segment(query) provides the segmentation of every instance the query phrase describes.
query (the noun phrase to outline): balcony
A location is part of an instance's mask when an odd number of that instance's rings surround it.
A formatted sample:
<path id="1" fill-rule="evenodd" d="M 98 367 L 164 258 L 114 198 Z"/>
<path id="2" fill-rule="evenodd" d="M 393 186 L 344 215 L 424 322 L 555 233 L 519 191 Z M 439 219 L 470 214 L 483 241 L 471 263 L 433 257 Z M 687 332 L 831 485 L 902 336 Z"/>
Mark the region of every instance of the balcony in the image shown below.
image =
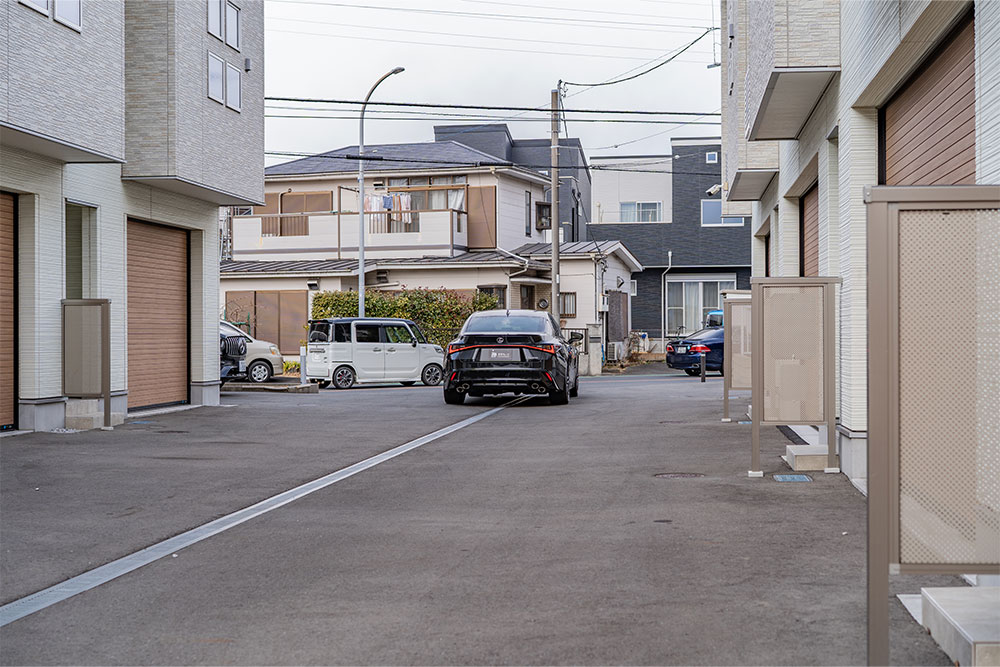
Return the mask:
<path id="1" fill-rule="evenodd" d="M 237 260 L 349 259 L 358 257 L 358 214 L 350 212 L 314 214 L 310 213 L 287 215 L 276 214 L 237 216 L 233 218 L 231 228 L 232 257 Z M 463 211 L 449 210 L 402 210 L 365 213 L 365 258 L 396 258 L 434 256 L 453 256 L 468 249 L 468 215 Z"/>
<path id="2" fill-rule="evenodd" d="M 840 68 L 840 38 L 839 3 L 826 0 L 751 0 L 747 6 L 747 67 L 745 83 L 745 115 L 746 137 L 751 141 L 796 139 L 820 98 Z"/>

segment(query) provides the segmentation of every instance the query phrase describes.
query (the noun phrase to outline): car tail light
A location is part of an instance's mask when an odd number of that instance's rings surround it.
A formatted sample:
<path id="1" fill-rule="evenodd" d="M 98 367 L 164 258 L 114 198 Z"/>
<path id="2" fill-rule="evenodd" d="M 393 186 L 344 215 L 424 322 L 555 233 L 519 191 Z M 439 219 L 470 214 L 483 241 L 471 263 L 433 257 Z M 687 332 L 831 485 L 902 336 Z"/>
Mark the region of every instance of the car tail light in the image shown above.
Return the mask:
<path id="1" fill-rule="evenodd" d="M 710 352 L 710 347 L 703 345 L 695 345 L 690 348 L 691 353 L 704 353 L 706 354 Z"/>
<path id="2" fill-rule="evenodd" d="M 526 346 L 528 347 L 552 354 L 556 353 L 556 346 L 551 344 L 539 344 L 534 346 Z"/>
<path id="3" fill-rule="evenodd" d="M 666 348 L 666 352 L 669 353 L 673 353 L 674 351 L 674 347 L 671 345 L 667 345 Z"/>
<path id="4" fill-rule="evenodd" d="M 449 355 L 460 350 L 464 349 L 464 346 L 460 344 L 449 344 L 447 350 Z"/>

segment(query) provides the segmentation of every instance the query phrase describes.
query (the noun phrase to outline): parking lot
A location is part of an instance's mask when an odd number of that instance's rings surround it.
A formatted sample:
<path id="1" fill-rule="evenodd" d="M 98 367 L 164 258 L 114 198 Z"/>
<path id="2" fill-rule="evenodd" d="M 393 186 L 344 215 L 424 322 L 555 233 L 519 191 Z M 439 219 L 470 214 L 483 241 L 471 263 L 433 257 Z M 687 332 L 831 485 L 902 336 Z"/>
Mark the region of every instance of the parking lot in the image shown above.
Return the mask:
<path id="1" fill-rule="evenodd" d="M 13 664 L 863 664 L 864 660 L 864 499 L 842 475 L 817 475 L 811 483 L 775 483 L 787 439 L 770 427 L 763 438 L 765 479 L 748 479 L 749 425 L 719 423 L 722 378 L 653 373 L 582 379 L 581 395 L 567 406 L 549 406 L 546 399 L 471 399 L 461 406 L 444 405 L 440 387 L 377 387 L 307 394 L 223 393 L 223 406 L 140 417 L 108 433 L 31 434 L 0 440 L 0 503 L 2 507 L 2 600 L 5 604 L 409 442 L 410 450 L 0 628 L 0 662 Z M 893 660 L 905 664 L 947 664 L 947 656 L 894 604 Z M 423 444 L 422 436 L 488 414 Z"/>

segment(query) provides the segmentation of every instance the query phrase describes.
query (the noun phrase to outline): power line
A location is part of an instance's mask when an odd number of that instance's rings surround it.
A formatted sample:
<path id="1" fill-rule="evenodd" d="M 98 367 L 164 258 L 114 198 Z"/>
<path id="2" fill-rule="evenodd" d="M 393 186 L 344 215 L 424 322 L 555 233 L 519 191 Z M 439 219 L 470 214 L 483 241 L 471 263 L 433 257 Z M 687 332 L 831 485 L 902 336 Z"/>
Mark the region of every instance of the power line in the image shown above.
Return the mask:
<path id="1" fill-rule="evenodd" d="M 369 106 L 415 107 L 422 108 L 460 109 L 540 112 L 544 107 L 495 106 L 489 105 L 451 104 L 429 103 L 368 101 Z M 625 115 L 674 115 L 703 117 L 708 116 L 721 116 L 721 112 L 695 112 L 631 110 L 593 109 L 563 109 L 563 113 L 571 113 Z M 277 96 L 265 96 L 265 101 L 331 104 L 340 104 L 363 105 L 362 101 L 354 100 L 291 97 Z"/>
<path id="2" fill-rule="evenodd" d="M 673 55 L 644 71 L 622 78 L 614 80 L 595 83 L 587 83 L 563 82 L 567 85 L 590 88 L 617 84 L 632 80 L 652 72 L 671 62 L 678 56 L 693 46 L 699 41 L 717 28 L 713 27 L 708 29 L 695 39 L 682 48 Z"/>
<path id="3" fill-rule="evenodd" d="M 447 122 L 461 119 L 465 122 L 476 122 L 484 124 L 496 124 L 500 122 L 538 122 L 543 123 L 552 121 L 542 118 L 505 118 L 497 116 L 490 116 L 480 117 L 465 115 L 439 115 L 414 117 L 398 116 L 378 116 L 370 120 L 399 121 L 427 121 L 434 122 L 438 121 Z M 688 125 L 707 125 L 718 126 L 722 123 L 715 121 L 695 121 L 691 122 L 681 121 L 654 120 L 616 119 L 603 119 L 588 118 L 584 119 L 570 119 L 576 123 L 603 123 L 636 124 L 671 125 L 681 126 Z M 358 120 L 360 115 L 346 116 L 334 116 L 310 114 L 271 114 L 265 113 L 264 118 Z"/>
<path id="4" fill-rule="evenodd" d="M 560 11 L 566 11 L 567 7 L 562 7 L 550 5 L 529 4 L 510 2 L 503 2 L 495 0 L 462 0 L 465 2 L 495 6 L 509 6 L 526 8 L 545 9 L 550 9 Z M 657 15 L 629 12 L 614 11 L 614 16 L 630 16 L 648 18 L 672 20 L 689 20 L 691 17 L 684 17 Z M 586 13 L 608 15 L 608 10 L 592 10 L 576 8 L 571 9 L 575 13 Z M 705 6 L 701 4 L 697 5 L 701 7 Z"/>
<path id="5" fill-rule="evenodd" d="M 395 158 L 373 155 L 342 154 L 338 155 L 316 154 L 287 151 L 265 151 L 266 155 L 280 157 L 317 158 L 335 160 L 361 160 L 386 164 L 391 163 L 437 164 L 455 168 L 466 167 L 517 167 L 534 170 L 547 170 L 551 168 L 550 164 L 540 165 L 531 165 L 508 162 L 499 159 L 474 162 L 459 162 L 448 160 L 442 160 L 411 158 Z M 582 170 L 668 174 L 673 173 L 691 175 L 709 175 L 716 176 L 720 173 L 716 171 L 680 171 L 652 170 L 579 165 L 577 166 L 560 166 L 559 170 Z"/>
<path id="6" fill-rule="evenodd" d="M 529 15 L 466 12 L 450 10 L 441 10 L 405 7 L 380 6 L 335 2 L 327 2 L 319 0 L 269 0 L 274 3 L 281 3 L 315 5 L 333 7 L 413 13 L 508 21 L 570 25 L 599 28 L 613 27 L 617 29 L 656 32 L 668 32 L 662 28 L 695 29 L 705 29 L 705 25 L 682 25 L 659 23 L 620 21 Z"/>
<path id="7" fill-rule="evenodd" d="M 355 40 L 367 42 L 390 42 L 396 44 L 405 44 L 446 48 L 451 49 L 459 49 L 482 50 L 541 55 L 552 55 L 622 60 L 642 60 L 643 58 L 632 56 L 595 54 L 591 53 L 548 51 L 542 51 L 535 49 L 520 49 L 486 46 L 464 45 L 436 43 L 420 41 L 370 37 L 362 36 L 278 29 L 279 28 L 266 28 L 264 32 L 325 37 L 330 38 Z"/>
<path id="8" fill-rule="evenodd" d="M 678 128 L 672 128 L 672 129 L 661 131 L 642 137 L 636 139 L 607 146 L 599 147 L 592 150 L 598 150 L 615 149 L 624 146 L 629 145 L 671 132 Z M 683 123 L 681 125 L 691 124 L 705 116 L 700 116 L 694 121 Z"/>
<path id="9" fill-rule="evenodd" d="M 593 42 L 572 42 L 491 35 L 469 34 L 461 34 L 462 38 L 536 43 L 574 46 L 591 47 L 638 51 L 658 51 L 655 48 L 606 44 L 597 44 Z M 330 25 L 334 26 L 387 31 L 436 35 L 454 38 L 455 34 L 451 32 L 447 32 L 427 30 L 419 30 L 409 27 L 399 28 L 395 27 L 355 24 L 348 23 L 279 17 L 270 17 L 269 20 L 276 20 L 310 24 L 311 25 Z"/>

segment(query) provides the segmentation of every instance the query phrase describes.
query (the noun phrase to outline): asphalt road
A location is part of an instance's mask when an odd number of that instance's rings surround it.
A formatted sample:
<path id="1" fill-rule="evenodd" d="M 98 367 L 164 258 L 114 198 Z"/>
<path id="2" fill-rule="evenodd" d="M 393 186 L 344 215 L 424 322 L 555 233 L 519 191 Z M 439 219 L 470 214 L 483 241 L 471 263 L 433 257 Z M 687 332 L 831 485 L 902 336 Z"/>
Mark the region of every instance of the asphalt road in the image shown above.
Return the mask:
<path id="1" fill-rule="evenodd" d="M 0 628 L 0 663 L 10 664 L 864 664 L 864 499 L 842 475 L 818 475 L 809 483 L 776 483 L 786 440 L 776 429 L 764 429 L 764 479 L 748 479 L 749 425 L 720 423 L 721 378 L 703 383 L 679 374 L 584 378 L 580 397 L 561 407 L 537 398 L 518 404 Z M 224 394 L 224 406 L 140 418 L 110 433 L 36 434 L 0 439 L 0 594 L 5 604 L 240 509 L 506 403 L 509 399 L 473 400 L 462 406 L 445 406 L 438 388 L 324 390 L 318 395 Z M 898 664 L 949 664 L 932 640 L 893 603 L 893 661 Z M 897 581 L 908 592 L 954 578 Z M 659 478 L 667 472 L 698 473 L 703 477 Z"/>

